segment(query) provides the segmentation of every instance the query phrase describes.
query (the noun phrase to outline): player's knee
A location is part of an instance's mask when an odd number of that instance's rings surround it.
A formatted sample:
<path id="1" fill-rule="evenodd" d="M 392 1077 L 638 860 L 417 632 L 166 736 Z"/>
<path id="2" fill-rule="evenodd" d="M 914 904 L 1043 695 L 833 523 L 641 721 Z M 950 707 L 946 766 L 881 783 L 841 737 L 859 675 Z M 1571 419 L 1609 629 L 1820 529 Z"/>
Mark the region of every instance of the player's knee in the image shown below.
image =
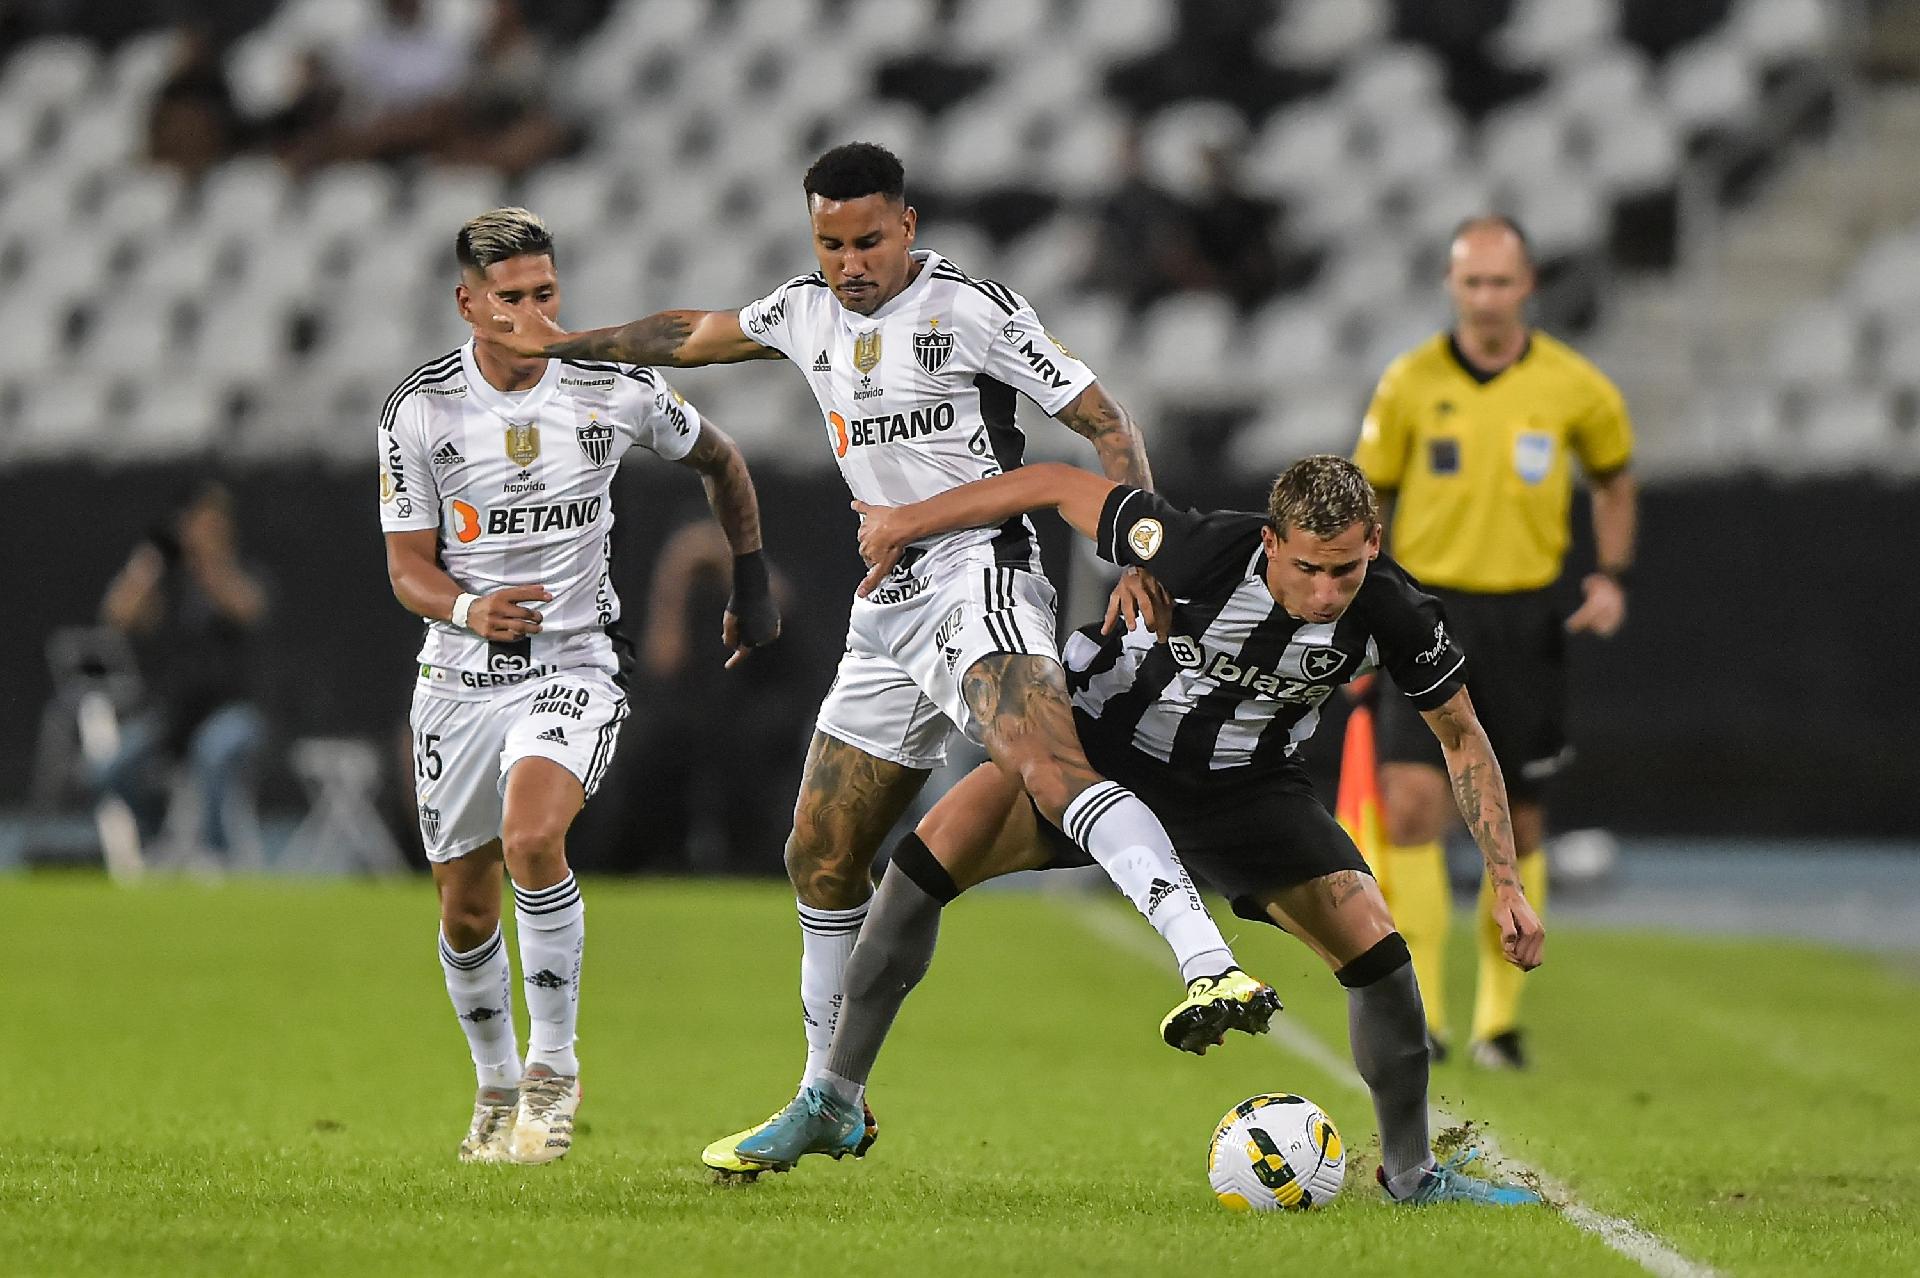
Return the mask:
<path id="1" fill-rule="evenodd" d="M 797 828 L 785 846 L 785 866 L 797 896 L 812 907 L 822 909 L 850 909 L 871 897 L 871 856 L 863 858 L 854 850 L 841 846 L 832 840 L 804 835 Z"/>
<path id="2" fill-rule="evenodd" d="M 502 850 L 509 874 L 518 885 L 545 886 L 564 878 L 565 866 L 564 846 L 566 827 L 564 823 L 522 819 L 503 825 L 501 836 Z"/>
<path id="3" fill-rule="evenodd" d="M 470 952 L 488 940 L 498 928 L 500 908 L 498 899 L 488 900 L 482 897 L 459 897 L 447 895 L 441 901 L 441 929 L 450 947 L 459 953 Z"/>

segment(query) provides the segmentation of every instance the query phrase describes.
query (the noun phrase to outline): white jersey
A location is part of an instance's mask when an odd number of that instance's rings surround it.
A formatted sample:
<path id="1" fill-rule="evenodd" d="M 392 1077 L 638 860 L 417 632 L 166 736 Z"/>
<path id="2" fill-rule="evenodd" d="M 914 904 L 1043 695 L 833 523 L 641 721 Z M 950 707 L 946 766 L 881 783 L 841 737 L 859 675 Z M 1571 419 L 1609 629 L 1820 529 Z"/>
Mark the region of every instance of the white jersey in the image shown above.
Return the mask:
<path id="1" fill-rule="evenodd" d="M 750 338 L 787 356 L 805 375 L 823 414 L 826 435 L 848 487 L 857 499 L 876 505 L 904 505 L 1021 465 L 1025 440 L 1015 421 L 1015 392 L 1025 395 L 1053 416 L 1096 380 L 1094 372 L 1051 338 L 1028 302 L 1000 284 L 970 277 L 935 252 L 914 250 L 920 271 L 907 288 L 868 317 L 843 308 L 819 273 L 795 279 L 739 311 L 740 327 Z M 1032 526 L 1023 516 L 997 529 L 962 530 L 916 543 L 924 550 L 952 551 L 992 541 L 1000 565 L 1038 570 Z"/>
<path id="2" fill-rule="evenodd" d="M 620 604 L 609 575 L 612 476 L 622 458 L 635 444 L 671 461 L 687 455 L 701 433 L 700 415 L 650 369 L 598 362 L 551 359 L 540 381 L 523 393 L 494 389 L 479 372 L 468 344 L 413 371 L 386 400 L 380 423 L 380 507 L 383 532 L 438 530 L 442 566 L 466 592 L 486 594 L 512 584 L 544 585 L 554 599 L 536 606 L 543 614 L 542 632 L 516 643 L 492 643 L 443 621 L 430 621 L 419 657 L 422 677 L 450 695 L 510 685 L 564 665 L 607 662 L 611 649 L 603 631 L 620 617 Z"/>

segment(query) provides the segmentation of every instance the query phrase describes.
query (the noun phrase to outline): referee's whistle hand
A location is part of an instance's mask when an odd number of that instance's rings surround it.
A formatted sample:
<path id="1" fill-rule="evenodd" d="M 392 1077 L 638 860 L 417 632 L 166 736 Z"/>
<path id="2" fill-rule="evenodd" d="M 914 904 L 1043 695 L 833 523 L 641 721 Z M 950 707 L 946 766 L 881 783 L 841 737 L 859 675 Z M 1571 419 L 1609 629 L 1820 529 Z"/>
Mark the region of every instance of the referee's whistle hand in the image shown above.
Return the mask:
<path id="1" fill-rule="evenodd" d="M 1584 601 L 1565 623 L 1569 633 L 1590 633 L 1603 638 L 1614 636 L 1624 623 L 1626 612 L 1625 592 L 1618 582 L 1603 573 L 1591 573 L 1583 579 Z"/>

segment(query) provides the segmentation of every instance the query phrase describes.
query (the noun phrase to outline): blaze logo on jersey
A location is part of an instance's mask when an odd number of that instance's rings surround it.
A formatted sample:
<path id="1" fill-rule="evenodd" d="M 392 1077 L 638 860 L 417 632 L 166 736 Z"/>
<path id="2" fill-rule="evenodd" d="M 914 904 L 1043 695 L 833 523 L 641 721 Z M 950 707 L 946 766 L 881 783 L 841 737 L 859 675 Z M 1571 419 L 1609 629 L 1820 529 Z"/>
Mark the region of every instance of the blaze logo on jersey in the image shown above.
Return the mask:
<path id="1" fill-rule="evenodd" d="M 929 320 L 929 332 L 922 334 L 914 334 L 912 341 L 913 352 L 917 361 L 929 375 L 936 374 L 949 362 L 956 339 L 949 333 L 941 333 L 939 329 L 940 319 L 935 317 Z"/>
<path id="2" fill-rule="evenodd" d="M 853 353 L 853 361 L 857 370 L 864 376 L 870 375 L 880 362 L 881 354 L 881 331 L 875 330 L 856 338 Z"/>
<path id="3" fill-rule="evenodd" d="M 532 422 L 507 424 L 505 431 L 505 448 L 507 455 L 517 466 L 527 467 L 540 456 L 540 446 L 538 425 Z"/>
<path id="4" fill-rule="evenodd" d="M 594 467 L 604 467 L 611 456 L 614 434 L 613 428 L 599 421 L 598 416 L 590 418 L 588 423 L 576 429 L 576 437 L 582 452 Z"/>
<path id="5" fill-rule="evenodd" d="M 1180 666 L 1194 677 L 1211 680 L 1222 687 L 1240 687 L 1284 703 L 1318 706 L 1332 694 L 1335 685 L 1310 681 L 1332 674 L 1345 662 L 1345 654 L 1330 648 L 1312 648 L 1301 660 L 1309 676 L 1306 680 L 1296 679 L 1249 664 L 1241 664 L 1228 653 L 1215 651 L 1210 658 L 1204 645 L 1188 636 L 1175 634 L 1167 641 L 1168 650 Z"/>

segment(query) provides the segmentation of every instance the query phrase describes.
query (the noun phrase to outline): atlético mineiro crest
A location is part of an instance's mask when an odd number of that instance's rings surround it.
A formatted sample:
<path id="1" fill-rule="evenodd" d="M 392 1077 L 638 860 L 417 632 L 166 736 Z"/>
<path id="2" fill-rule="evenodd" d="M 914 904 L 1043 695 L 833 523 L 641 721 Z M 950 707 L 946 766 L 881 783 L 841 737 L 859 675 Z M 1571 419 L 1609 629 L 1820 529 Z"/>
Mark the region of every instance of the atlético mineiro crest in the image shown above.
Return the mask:
<path id="1" fill-rule="evenodd" d="M 591 417 L 587 424 L 577 427 L 576 436 L 582 452 L 594 467 L 604 467 L 611 457 L 614 435 L 613 428 L 595 417 Z"/>
<path id="2" fill-rule="evenodd" d="M 929 322 L 929 332 L 915 334 L 912 339 L 913 353 L 917 361 L 928 374 L 937 374 L 950 359 L 955 342 L 952 334 L 939 332 L 939 317 L 934 317 Z"/>
<path id="3" fill-rule="evenodd" d="M 508 457 L 519 467 L 527 467 L 540 456 L 539 426 L 532 422 L 508 424 L 505 429 L 505 449 Z"/>
<path id="4" fill-rule="evenodd" d="M 423 805 L 419 808 L 420 825 L 426 841 L 430 843 L 438 840 L 441 820 L 441 815 L 437 808 Z"/>

